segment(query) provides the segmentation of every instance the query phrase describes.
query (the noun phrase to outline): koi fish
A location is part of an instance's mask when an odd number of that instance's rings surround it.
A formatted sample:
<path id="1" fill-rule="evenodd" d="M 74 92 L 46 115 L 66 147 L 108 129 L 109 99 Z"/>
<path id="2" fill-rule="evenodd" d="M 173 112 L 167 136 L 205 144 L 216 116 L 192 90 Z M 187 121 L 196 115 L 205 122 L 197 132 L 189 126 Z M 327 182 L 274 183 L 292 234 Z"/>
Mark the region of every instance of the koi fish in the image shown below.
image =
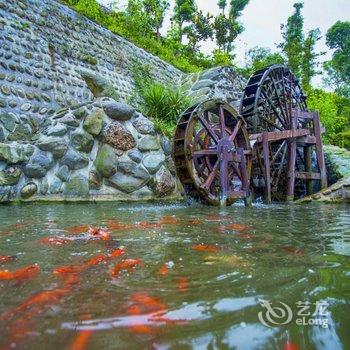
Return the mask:
<path id="1" fill-rule="evenodd" d="M 138 266 L 142 265 L 143 263 L 141 259 L 125 259 L 120 262 L 121 263 L 116 264 L 112 272 L 110 273 L 112 277 L 118 277 L 119 273 L 124 270 L 132 270 Z"/>
<path id="2" fill-rule="evenodd" d="M 70 350 L 82 350 L 86 349 L 87 344 L 93 333 L 93 332 L 89 330 L 79 331 L 78 333 L 74 339 L 70 346 Z"/>
<path id="3" fill-rule="evenodd" d="M 0 254 L 0 264 L 3 264 L 15 261 L 17 260 L 17 256 L 16 255 L 10 256 L 1 256 Z"/>
<path id="4" fill-rule="evenodd" d="M 158 228 L 162 226 L 163 225 L 159 222 L 153 223 L 145 221 L 141 221 L 141 222 L 136 223 L 136 227 L 143 229 L 154 228 Z"/>
<path id="5" fill-rule="evenodd" d="M 178 280 L 177 289 L 182 292 L 187 291 L 188 289 L 188 279 L 185 277 L 179 277 Z"/>
<path id="6" fill-rule="evenodd" d="M 209 252 L 214 253 L 221 251 L 220 250 L 219 248 L 213 245 L 210 245 L 201 244 L 197 245 L 194 245 L 190 248 L 193 250 L 205 252 Z"/>
<path id="7" fill-rule="evenodd" d="M 101 228 L 93 227 L 89 227 L 88 229 L 88 233 L 94 237 L 94 238 L 98 238 L 105 241 L 111 239 L 111 232 L 108 231 L 108 230 Z"/>
<path id="8" fill-rule="evenodd" d="M 232 223 L 232 224 L 227 225 L 223 227 L 226 231 L 227 230 L 244 231 L 248 229 L 249 229 L 249 227 L 243 224 L 236 223 Z"/>
<path id="9" fill-rule="evenodd" d="M 77 225 L 66 229 L 66 231 L 72 234 L 77 234 L 86 233 L 88 231 L 89 227 L 88 225 Z"/>
<path id="10" fill-rule="evenodd" d="M 294 343 L 287 341 L 286 341 L 284 345 L 283 350 L 298 350 L 298 346 Z"/>
<path id="11" fill-rule="evenodd" d="M 123 230 L 130 229 L 134 226 L 133 225 L 129 224 L 124 224 L 119 222 L 115 220 L 108 220 L 107 223 L 107 227 L 111 230 Z"/>
<path id="12" fill-rule="evenodd" d="M 54 275 L 61 275 L 68 274 L 77 273 L 81 272 L 84 268 L 84 266 L 82 265 L 69 265 L 65 266 L 62 266 L 54 269 L 53 272 Z"/>
<path id="13" fill-rule="evenodd" d="M 167 264 L 165 264 L 158 270 L 158 274 L 164 276 L 168 275 L 169 271 L 169 268 Z"/>
<path id="14" fill-rule="evenodd" d="M 58 246 L 66 244 L 72 241 L 73 240 L 63 237 L 46 237 L 42 239 L 39 242 L 44 245 L 49 245 Z"/>
<path id="15" fill-rule="evenodd" d="M 174 216 L 164 216 L 160 219 L 159 224 L 178 224 L 180 223 L 180 219 L 179 219 Z"/>
<path id="16" fill-rule="evenodd" d="M 0 270 L 0 280 L 15 280 L 28 279 L 36 277 L 40 270 L 40 268 L 38 264 L 33 264 L 18 270 L 11 272 L 7 270 Z"/>
<path id="17" fill-rule="evenodd" d="M 125 250 L 122 248 L 118 248 L 114 250 L 110 253 L 108 255 L 113 258 L 116 257 L 120 256 L 125 254 Z"/>
<path id="18" fill-rule="evenodd" d="M 200 219 L 196 218 L 195 219 L 191 219 L 186 222 L 190 225 L 198 225 L 202 224 L 202 221 Z"/>
<path id="19" fill-rule="evenodd" d="M 167 305 L 162 302 L 159 298 L 153 297 L 146 293 L 133 293 L 130 297 L 131 302 L 136 303 L 134 304 L 138 305 L 138 310 L 141 310 L 142 313 L 150 313 L 155 312 L 164 311 L 167 309 Z"/>

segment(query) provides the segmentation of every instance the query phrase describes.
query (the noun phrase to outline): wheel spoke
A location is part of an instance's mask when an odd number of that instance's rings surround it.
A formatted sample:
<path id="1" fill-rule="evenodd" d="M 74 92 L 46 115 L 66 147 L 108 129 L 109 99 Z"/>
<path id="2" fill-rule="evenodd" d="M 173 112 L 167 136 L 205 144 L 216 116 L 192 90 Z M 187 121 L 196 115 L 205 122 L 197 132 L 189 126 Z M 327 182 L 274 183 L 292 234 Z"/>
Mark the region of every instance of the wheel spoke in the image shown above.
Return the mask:
<path id="1" fill-rule="evenodd" d="M 216 174 L 220 164 L 220 159 L 218 159 L 215 164 L 212 170 L 207 179 L 201 186 L 204 189 L 208 190 L 212 184 L 214 179 L 215 179 Z"/>
<path id="2" fill-rule="evenodd" d="M 232 133 L 229 137 L 229 141 L 232 142 L 233 142 L 236 137 L 239 130 L 242 125 L 242 123 L 243 123 L 241 119 L 239 119 Z"/>
<path id="3" fill-rule="evenodd" d="M 216 148 L 214 149 L 203 149 L 194 151 L 193 156 L 195 157 L 199 157 L 211 155 L 217 155 L 218 152 Z"/>
<path id="4" fill-rule="evenodd" d="M 226 150 L 225 149 L 221 155 L 220 164 L 220 175 L 221 195 L 221 200 L 225 201 L 227 199 L 228 191 L 228 155 Z"/>
<path id="5" fill-rule="evenodd" d="M 220 114 L 220 122 L 221 134 L 221 138 L 224 138 L 225 136 L 226 125 L 225 124 L 225 114 L 224 109 L 222 105 L 220 105 L 219 116 Z"/>
<path id="6" fill-rule="evenodd" d="M 208 133 L 214 141 L 216 143 L 218 143 L 218 138 L 215 132 L 212 128 L 208 121 L 206 119 L 203 115 L 199 117 L 199 119 L 203 126 L 207 131 Z"/>

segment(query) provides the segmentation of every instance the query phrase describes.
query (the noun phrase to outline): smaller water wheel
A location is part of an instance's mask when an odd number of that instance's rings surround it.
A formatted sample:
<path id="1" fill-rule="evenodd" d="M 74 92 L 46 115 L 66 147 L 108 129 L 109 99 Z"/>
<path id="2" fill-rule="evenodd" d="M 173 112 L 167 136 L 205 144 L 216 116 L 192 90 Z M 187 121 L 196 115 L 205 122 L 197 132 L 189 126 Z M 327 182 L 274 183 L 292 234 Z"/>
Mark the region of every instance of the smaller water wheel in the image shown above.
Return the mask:
<path id="1" fill-rule="evenodd" d="M 233 107 L 221 101 L 215 100 L 210 100 L 191 107 L 182 114 L 178 122 L 175 134 L 173 148 L 173 157 L 178 177 L 183 185 L 187 195 L 204 203 L 214 205 L 229 205 L 239 198 L 250 198 L 250 178 L 252 162 L 252 153 L 249 138 L 244 121 L 238 114 Z"/>

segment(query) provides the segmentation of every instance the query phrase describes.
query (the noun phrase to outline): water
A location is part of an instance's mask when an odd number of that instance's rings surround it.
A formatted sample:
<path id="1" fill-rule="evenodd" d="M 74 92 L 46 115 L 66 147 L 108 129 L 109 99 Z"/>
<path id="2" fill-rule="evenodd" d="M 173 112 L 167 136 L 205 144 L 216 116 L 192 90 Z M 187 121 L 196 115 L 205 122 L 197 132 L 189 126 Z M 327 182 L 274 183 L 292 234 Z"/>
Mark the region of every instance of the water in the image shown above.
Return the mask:
<path id="1" fill-rule="evenodd" d="M 41 272 L 32 278 L 0 281 L 0 348 L 16 347 L 22 349 L 145 349 L 283 349 L 288 340 L 300 349 L 349 349 L 350 301 L 350 211 L 348 205 L 276 205 L 270 206 L 258 205 L 248 209 L 240 205 L 224 209 L 200 206 L 137 204 L 107 204 L 58 205 L 29 205 L 0 207 L 0 255 L 16 255 L 18 260 L 1 265 L 0 269 L 16 270 L 37 262 Z M 262 324 L 258 315 L 265 310 L 259 300 L 270 300 L 273 307 L 282 307 L 281 301 L 290 307 L 293 317 L 289 323 L 282 324 L 289 316 L 278 318 L 285 310 L 273 309 L 277 325 L 270 328 Z M 114 227 L 111 240 L 86 240 L 87 234 L 72 234 L 71 226 L 82 225 Z M 311 303 L 305 312 L 314 312 L 316 302 L 327 308 L 321 315 L 307 316 L 306 320 L 327 322 L 328 327 L 296 324 L 298 310 L 296 302 Z M 122 246 L 126 254 L 87 266 L 87 261 L 98 254 L 106 254 Z M 122 271 L 113 278 L 109 274 L 122 259 L 142 259 L 135 267 Z M 60 246 L 43 244 L 42 239 L 50 236 L 74 237 L 78 239 Z M 58 267 L 67 265 L 86 266 L 80 270 L 62 275 L 51 273 Z M 67 283 L 68 276 L 74 277 Z M 266 313 L 262 313 L 266 323 Z"/>

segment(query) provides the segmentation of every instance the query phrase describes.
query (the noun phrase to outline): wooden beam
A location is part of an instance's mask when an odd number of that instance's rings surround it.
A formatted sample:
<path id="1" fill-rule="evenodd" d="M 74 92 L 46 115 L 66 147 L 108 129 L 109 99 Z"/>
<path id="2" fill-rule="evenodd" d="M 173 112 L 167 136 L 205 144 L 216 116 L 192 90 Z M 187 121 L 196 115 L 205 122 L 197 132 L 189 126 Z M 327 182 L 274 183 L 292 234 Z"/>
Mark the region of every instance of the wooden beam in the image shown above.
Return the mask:
<path id="1" fill-rule="evenodd" d="M 254 140 L 258 143 L 262 143 L 263 141 L 263 135 L 265 135 L 264 137 L 266 138 L 267 142 L 271 142 L 281 140 L 297 138 L 308 136 L 311 134 L 309 129 L 297 129 L 293 130 L 286 130 L 280 131 L 266 132 L 257 134 L 253 134 L 249 136 L 250 141 Z"/>
<path id="2" fill-rule="evenodd" d="M 263 153 L 264 162 L 265 188 L 266 186 L 265 193 L 265 199 L 267 203 L 271 203 L 272 200 L 271 195 L 271 178 L 270 159 L 270 155 L 268 139 L 268 132 L 264 133 L 263 133 L 262 137 Z"/>
<path id="3" fill-rule="evenodd" d="M 323 147 L 321 136 L 321 126 L 319 117 L 318 112 L 314 112 L 313 115 L 314 133 L 316 140 L 316 155 L 320 172 L 321 176 L 321 188 L 323 189 L 327 187 L 328 186 L 327 179 L 325 160 L 324 156 Z"/>
<path id="4" fill-rule="evenodd" d="M 291 112 L 295 115 L 296 115 L 297 119 L 307 119 L 312 120 L 313 118 L 313 114 L 312 112 L 302 111 L 298 109 L 295 109 Z"/>
<path id="5" fill-rule="evenodd" d="M 312 146 L 308 145 L 304 147 L 303 146 L 304 155 L 305 167 L 306 173 L 312 173 Z M 305 179 L 306 181 L 306 186 L 307 194 L 310 195 L 312 194 L 312 181 L 309 181 L 312 179 Z M 296 173 L 296 178 L 298 178 L 298 173 Z"/>
<path id="6" fill-rule="evenodd" d="M 315 145 L 316 143 L 316 137 L 312 135 L 309 135 L 301 137 L 296 140 L 298 145 Z"/>
<path id="7" fill-rule="evenodd" d="M 287 171 L 289 175 L 288 182 L 287 192 L 287 196 L 286 200 L 289 201 L 293 201 L 294 199 L 295 183 L 295 168 L 296 162 L 297 148 L 296 139 L 292 139 L 288 141 L 288 152 Z M 298 131 L 296 130 L 297 124 L 297 116 L 292 114 L 291 118 L 292 130 L 290 131 Z"/>
<path id="8" fill-rule="evenodd" d="M 306 180 L 320 180 L 321 178 L 321 177 L 320 173 L 308 172 L 295 172 L 295 177 L 299 179 Z"/>

